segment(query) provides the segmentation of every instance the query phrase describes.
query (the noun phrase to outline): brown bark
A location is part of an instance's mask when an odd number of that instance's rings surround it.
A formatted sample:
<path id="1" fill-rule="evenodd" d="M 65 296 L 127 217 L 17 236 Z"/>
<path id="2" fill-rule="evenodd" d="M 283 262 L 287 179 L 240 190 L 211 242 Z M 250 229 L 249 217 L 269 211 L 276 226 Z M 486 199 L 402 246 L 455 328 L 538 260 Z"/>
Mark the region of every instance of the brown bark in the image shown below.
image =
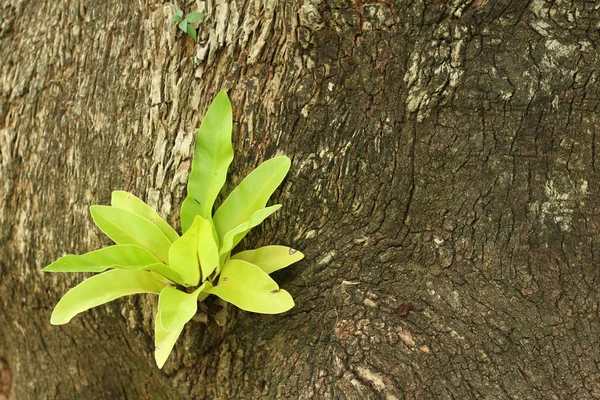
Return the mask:
<path id="1" fill-rule="evenodd" d="M 206 11 L 197 45 L 169 22 L 177 7 L 173 4 L 144 1 L 7 1 L 2 6 L 0 32 L 0 361 L 0 398 L 10 390 L 12 399 L 191 398 L 459 399 L 600 398 L 600 351 L 598 239 L 599 211 L 596 152 L 599 114 L 600 6 L 592 1 L 499 0 L 451 1 L 241 0 L 176 3 L 186 11 Z M 303 250 L 306 260 L 274 276 L 295 298 L 297 306 L 285 315 L 268 316 L 232 311 L 225 326 L 191 322 L 162 372 L 153 365 L 151 336 L 156 298 L 139 295 L 86 313 L 62 328 L 50 326 L 49 315 L 58 298 L 84 276 L 42 275 L 40 269 L 66 252 L 83 253 L 107 244 L 88 216 L 89 204 L 107 204 L 112 190 L 123 189 L 140 195 L 176 225 L 185 189 L 195 133 L 207 105 L 220 89 L 228 89 L 234 109 L 236 154 L 227 190 L 263 160 L 280 153 L 293 157 L 292 171 L 275 197 L 285 207 L 245 241 L 247 247 L 280 242 Z"/>

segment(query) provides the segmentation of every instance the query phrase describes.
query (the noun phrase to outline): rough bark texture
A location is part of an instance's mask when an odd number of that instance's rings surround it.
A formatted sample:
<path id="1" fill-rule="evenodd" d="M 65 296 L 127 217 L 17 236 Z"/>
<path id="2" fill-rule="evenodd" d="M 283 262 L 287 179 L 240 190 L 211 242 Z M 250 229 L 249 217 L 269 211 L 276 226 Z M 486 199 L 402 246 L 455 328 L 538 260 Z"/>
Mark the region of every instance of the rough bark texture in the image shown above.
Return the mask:
<path id="1" fill-rule="evenodd" d="M 594 1 L 496 0 L 281 1 L 261 0 L 201 1 L 175 4 L 147 1 L 8 0 L 0 7 L 0 398 L 31 399 L 329 398 L 334 399 L 499 399 L 600 398 L 599 236 L 600 208 L 596 153 L 600 123 L 600 4 Z M 274 277 L 295 296 L 297 306 L 285 315 L 268 316 L 232 311 L 225 327 L 195 321 L 188 326 L 163 371 L 154 367 L 152 332 L 156 297 L 136 296 L 83 314 L 64 327 L 50 327 L 49 317 L 56 300 L 85 275 L 42 275 L 40 269 L 66 252 L 83 253 L 109 243 L 92 224 L 87 206 L 108 203 L 112 190 L 123 189 L 139 194 L 177 226 L 197 127 L 210 100 L 221 89 L 228 89 L 234 107 L 236 156 L 227 190 L 263 160 L 280 153 L 293 157 L 292 171 L 275 198 L 285 207 L 245 242 L 247 246 L 280 243 L 303 249 L 307 259 Z M 208 13 L 197 44 L 176 29 L 169 20 L 177 8 Z"/>

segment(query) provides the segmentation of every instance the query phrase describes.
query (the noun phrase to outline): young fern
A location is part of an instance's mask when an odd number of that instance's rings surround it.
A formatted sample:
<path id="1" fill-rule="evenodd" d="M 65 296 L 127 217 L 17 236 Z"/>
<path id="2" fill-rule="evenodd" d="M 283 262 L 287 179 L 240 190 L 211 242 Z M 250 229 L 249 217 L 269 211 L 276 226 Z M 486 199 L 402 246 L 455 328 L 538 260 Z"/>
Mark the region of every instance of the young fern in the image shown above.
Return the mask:
<path id="1" fill-rule="evenodd" d="M 67 323 L 77 314 L 121 297 L 139 293 L 154 293 L 159 295 L 158 308 L 155 320 L 155 359 L 159 369 L 163 366 L 185 325 L 197 312 L 197 303 L 212 294 L 247 311 L 269 314 L 283 313 L 295 306 L 291 295 L 279 287 L 269 274 L 303 259 L 302 253 L 286 246 L 267 246 L 234 254 L 229 254 L 249 231 L 281 207 L 277 205 L 266 207 L 267 201 L 286 176 L 292 162 L 285 156 L 276 157 L 266 161 L 248 175 L 231 193 L 213 215 L 214 203 L 225 182 L 229 166 L 233 160 L 232 133 L 232 109 L 226 93 L 221 91 L 210 106 L 200 127 L 195 146 L 194 160 L 188 182 L 188 192 L 180 211 L 182 230 L 181 236 L 147 204 L 132 194 L 122 191 L 113 192 L 110 206 L 91 206 L 90 210 L 95 224 L 117 244 L 82 255 L 66 255 L 42 270 L 46 272 L 98 272 L 67 292 L 55 307 L 51 317 L 51 324 L 58 325 Z"/>

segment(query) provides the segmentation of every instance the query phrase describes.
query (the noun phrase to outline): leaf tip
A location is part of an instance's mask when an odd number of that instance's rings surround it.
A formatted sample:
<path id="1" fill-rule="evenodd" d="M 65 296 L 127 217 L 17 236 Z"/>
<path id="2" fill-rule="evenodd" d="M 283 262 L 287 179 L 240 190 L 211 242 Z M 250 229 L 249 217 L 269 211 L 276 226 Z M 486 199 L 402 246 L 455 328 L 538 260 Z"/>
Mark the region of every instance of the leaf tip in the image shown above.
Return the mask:
<path id="1" fill-rule="evenodd" d="M 67 324 L 70 320 L 70 318 L 67 319 L 63 314 L 59 313 L 53 312 L 50 319 L 50 325 L 56 325 L 54 326 Z"/>
<path id="2" fill-rule="evenodd" d="M 223 89 L 219 91 L 215 98 L 215 100 L 217 99 L 221 100 L 225 100 L 226 99 L 229 103 L 229 100 L 227 92 L 225 89 Z"/>
<path id="3" fill-rule="evenodd" d="M 289 253 L 291 255 L 296 256 L 294 257 L 298 260 L 297 261 L 301 260 L 306 256 L 302 252 L 296 249 L 290 248 Z"/>
<path id="4" fill-rule="evenodd" d="M 281 160 L 282 163 L 289 166 L 291 165 L 291 160 L 288 156 L 284 155 L 280 155 L 282 156 L 277 156 L 273 158 Z"/>
<path id="5" fill-rule="evenodd" d="M 155 361 L 159 369 L 162 369 L 166 361 L 166 359 L 163 355 L 159 353 L 159 350 L 161 346 L 157 346 L 156 350 L 155 351 Z"/>

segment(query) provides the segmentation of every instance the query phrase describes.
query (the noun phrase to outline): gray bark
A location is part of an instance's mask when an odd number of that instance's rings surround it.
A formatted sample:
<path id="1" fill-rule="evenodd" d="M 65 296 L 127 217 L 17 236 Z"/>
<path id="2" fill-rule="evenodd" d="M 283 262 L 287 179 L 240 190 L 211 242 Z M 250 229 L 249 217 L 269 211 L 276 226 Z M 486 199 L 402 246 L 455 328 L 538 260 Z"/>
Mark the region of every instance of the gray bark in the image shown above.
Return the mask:
<path id="1" fill-rule="evenodd" d="M 499 399 L 600 398 L 599 247 L 599 211 L 596 151 L 599 126 L 600 5 L 592 1 L 499 0 L 407 1 L 310 0 L 300 1 L 242 0 L 193 2 L 9 0 L 0 7 L 0 399 L 202 398 L 435 399 Z M 83 314 L 64 327 L 50 327 L 49 317 L 56 300 L 85 276 L 41 274 L 40 269 L 65 253 L 84 253 L 109 243 L 93 225 L 87 206 L 108 203 L 112 189 L 137 193 L 177 226 L 197 128 L 210 101 L 221 88 L 229 91 L 234 109 L 235 158 L 226 191 L 263 160 L 282 153 L 293 158 L 291 173 L 273 199 L 285 207 L 244 242 L 247 247 L 279 243 L 299 248 L 308 256 L 300 263 L 274 276 L 295 298 L 297 306 L 285 315 L 265 316 L 232 310 L 224 328 L 214 322 L 215 303 L 208 300 L 209 321 L 189 323 L 163 371 L 156 368 L 152 357 L 155 296 L 135 296 Z M 177 8 L 208 12 L 197 44 L 177 30 L 169 20 Z"/>

